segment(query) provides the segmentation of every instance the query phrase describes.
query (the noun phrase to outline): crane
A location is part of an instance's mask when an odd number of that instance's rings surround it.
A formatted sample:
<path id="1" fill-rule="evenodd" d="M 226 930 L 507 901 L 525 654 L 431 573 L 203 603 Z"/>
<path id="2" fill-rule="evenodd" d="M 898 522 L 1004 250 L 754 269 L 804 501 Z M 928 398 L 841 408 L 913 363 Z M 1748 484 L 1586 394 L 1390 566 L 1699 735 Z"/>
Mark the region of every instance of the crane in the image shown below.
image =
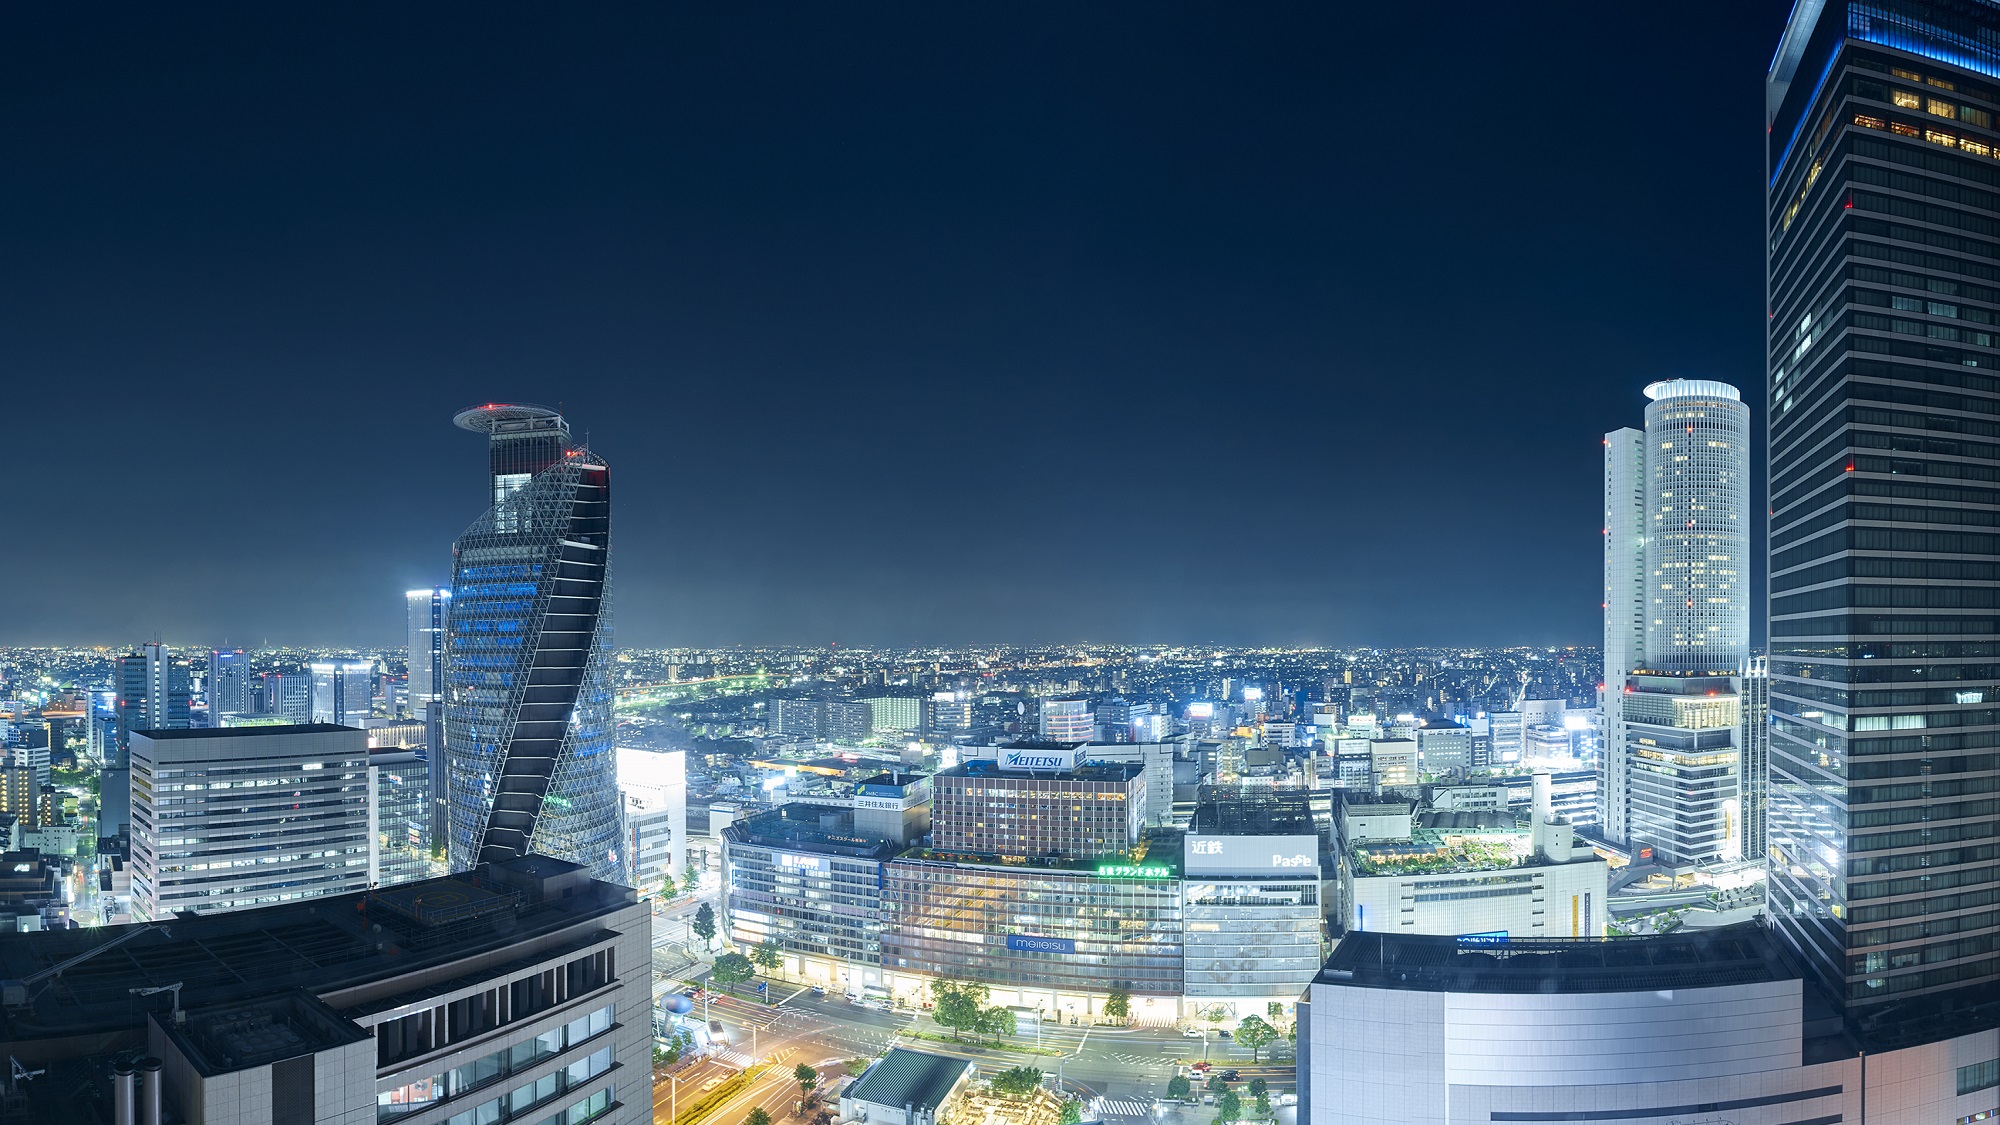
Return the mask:
<path id="1" fill-rule="evenodd" d="M 177 1026 L 184 1022 L 185 1014 L 180 1008 L 179 1001 L 183 982 L 175 982 L 167 985 L 152 987 L 136 987 L 127 990 L 131 994 L 141 996 L 149 996 L 170 992 L 172 1001 L 171 1021 Z"/>
<path id="2" fill-rule="evenodd" d="M 72 967 L 154 930 L 167 932 L 167 926 L 157 923 L 148 923 L 132 927 L 124 933 L 90 949 L 24 978 L 0 981 L 0 1003 L 7 1007 L 25 1007 L 41 994 L 29 991 L 35 986 L 53 980 Z"/>

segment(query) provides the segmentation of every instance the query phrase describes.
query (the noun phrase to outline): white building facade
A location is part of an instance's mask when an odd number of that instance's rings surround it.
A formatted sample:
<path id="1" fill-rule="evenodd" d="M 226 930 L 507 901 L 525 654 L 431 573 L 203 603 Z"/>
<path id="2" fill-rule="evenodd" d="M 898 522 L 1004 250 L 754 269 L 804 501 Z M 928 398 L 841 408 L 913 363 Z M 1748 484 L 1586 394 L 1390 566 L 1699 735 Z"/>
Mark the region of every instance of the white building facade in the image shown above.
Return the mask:
<path id="1" fill-rule="evenodd" d="M 140 922 L 171 917 L 175 911 L 220 912 L 367 889 L 370 874 L 371 830 L 369 756 L 366 733 L 356 729 L 320 725 L 300 727 L 243 727 L 208 730 L 133 731 L 130 739 L 133 912 Z"/>

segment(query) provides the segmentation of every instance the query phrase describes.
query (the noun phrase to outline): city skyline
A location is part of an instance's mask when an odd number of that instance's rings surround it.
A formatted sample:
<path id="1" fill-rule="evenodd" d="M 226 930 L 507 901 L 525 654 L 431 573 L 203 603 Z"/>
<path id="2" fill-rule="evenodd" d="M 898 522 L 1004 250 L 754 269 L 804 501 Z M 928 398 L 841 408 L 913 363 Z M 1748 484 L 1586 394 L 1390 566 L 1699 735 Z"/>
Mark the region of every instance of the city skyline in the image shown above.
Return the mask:
<path id="1" fill-rule="evenodd" d="M 1724 34 L 1622 12 L 1526 21 L 1482 10 L 1414 29 L 1416 14 L 1271 8 L 1253 22 L 1164 8 L 1136 28 L 1110 13 L 1076 13 L 1050 38 L 1029 14 L 852 13 L 764 25 L 716 12 L 623 29 L 583 20 L 558 37 L 500 19 L 461 50 L 455 23 L 418 16 L 389 37 L 361 22 L 299 34 L 290 16 L 211 25 L 150 16 L 77 58 L 77 31 L 61 12 L 22 13 L 17 42 L 47 46 L 15 71 L 28 96 L 9 201 L 38 220 L 16 231 L 0 356 L 26 414 L 70 418 L 72 388 L 96 388 L 87 427 L 44 426 L 21 436 L 18 484 L 51 499 L 32 549 L 0 560 L 0 582 L 44 592 L 0 623 L 11 643 L 390 644 L 401 630 L 396 595 L 443 581 L 467 475 L 462 442 L 437 420 L 469 402 L 525 398 L 591 419 L 592 445 L 620 451 L 623 644 L 1028 642 L 1579 643 L 1595 637 L 1593 446 L 1636 385 L 1678 376 L 1757 384 L 1756 128 L 1739 119 L 1784 16 L 1775 6 Z M 1594 88 L 1577 126 L 1609 141 L 1580 147 L 1482 108 L 1455 114 L 1448 147 L 1426 132 L 1382 129 L 1401 96 L 1363 73 L 1451 73 L 1436 98 L 1452 105 L 1507 80 L 1499 58 L 1535 60 Z M 169 484 L 219 455 L 244 468 L 240 500 L 178 504 Z M 315 487 L 314 449 L 339 449 L 337 487 Z M 1445 153 L 1482 176 L 1411 177 Z M 1369 69 L 1326 66 L 1352 42 L 1380 54 Z M 153 565 L 127 567 L 110 539 L 146 541 Z M 73 456 L 78 442 L 119 453 L 116 471 Z M 1082 552 L 1042 532 L 1090 526 Z M 1739 78 L 1681 88 L 1686 67 Z M 1146 548 L 1185 527 L 1193 549 Z M 1446 523 L 1455 543 L 1408 550 Z"/>

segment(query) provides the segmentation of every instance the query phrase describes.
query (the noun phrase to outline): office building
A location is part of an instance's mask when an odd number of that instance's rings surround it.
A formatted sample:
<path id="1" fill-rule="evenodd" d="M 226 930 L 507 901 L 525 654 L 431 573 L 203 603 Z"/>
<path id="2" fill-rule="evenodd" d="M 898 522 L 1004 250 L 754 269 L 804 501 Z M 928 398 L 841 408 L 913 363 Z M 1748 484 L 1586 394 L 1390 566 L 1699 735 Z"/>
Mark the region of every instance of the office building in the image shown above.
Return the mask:
<path id="1" fill-rule="evenodd" d="M 881 969 L 882 895 L 885 863 L 905 848 L 907 840 L 887 840 L 855 829 L 856 811 L 793 804 L 743 817 L 722 830 L 724 932 L 740 946 L 774 945 L 785 958 L 787 971 L 830 988 L 861 995 L 886 994 Z"/>
<path id="2" fill-rule="evenodd" d="M 1603 676 L 1600 694 L 1606 722 L 1599 818 L 1607 839 L 1622 845 L 1629 837 L 1627 788 L 1631 765 L 1619 697 L 1631 672 L 1644 666 L 1648 593 L 1646 575 L 1646 434 L 1627 426 L 1604 435 L 1604 559 Z"/>
<path id="3" fill-rule="evenodd" d="M 1083 699 L 1050 699 L 1041 701 L 1039 729 L 1040 739 L 1050 742 L 1090 742 L 1096 740 L 1095 721 L 1088 701 Z"/>
<path id="4" fill-rule="evenodd" d="M 1323 871 L 1320 839 L 1305 800 L 1286 801 L 1273 794 L 1260 799 L 1210 801 L 1196 806 L 1188 834 L 1182 838 L 1183 996 L 1196 1010 L 1219 1002 L 1239 1014 L 1264 1014 L 1270 1002 L 1292 1005 L 1311 982 L 1324 960 L 1325 909 L 1321 899 Z"/>
<path id="5" fill-rule="evenodd" d="M 180 911 L 222 912 L 367 889 L 370 851 L 369 754 L 363 731 L 313 724 L 305 727 L 249 727 L 204 731 L 184 730 L 134 731 L 131 743 L 131 849 L 134 915 L 141 921 L 165 919 Z"/>
<path id="6" fill-rule="evenodd" d="M 616 752 L 619 787 L 626 803 L 625 813 L 629 837 L 628 850 L 633 857 L 635 886 L 648 893 L 656 892 L 666 879 L 679 880 L 687 863 L 688 824 L 687 810 L 686 752 L 619 747 Z"/>
<path id="7" fill-rule="evenodd" d="M 1125 851 L 1139 841 L 1145 821 L 1147 789 L 1143 765 L 1128 763 L 1085 763 L 1078 744 L 1023 742 L 1000 748 L 998 759 L 973 759 L 933 776 L 932 832 L 936 850 L 949 853 L 1038 857 L 1092 858 Z"/>
<path id="8" fill-rule="evenodd" d="M 1420 766 L 1424 772 L 1436 775 L 1463 773 L 1473 767 L 1471 730 L 1463 725 L 1447 719 L 1431 719 L 1414 731 Z"/>
<path id="9" fill-rule="evenodd" d="M 313 662 L 309 667 L 312 684 L 311 723 L 362 728 L 372 714 L 372 695 L 373 665 L 365 661 Z"/>
<path id="10" fill-rule="evenodd" d="M 932 698 L 932 719 L 933 733 L 948 733 L 965 730 L 971 726 L 973 714 L 972 702 L 965 693 L 952 691 L 935 692 Z"/>
<path id="11" fill-rule="evenodd" d="M 284 673 L 265 673 L 260 677 L 262 684 L 262 713 L 289 724 L 300 725 L 311 722 L 314 700 L 314 676 L 309 670 Z"/>
<path id="12" fill-rule="evenodd" d="M 1383 738 L 1370 740 L 1371 782 L 1377 792 L 1388 789 L 1411 788 L 1419 783 L 1419 766 L 1416 741 L 1410 738 Z"/>
<path id="13" fill-rule="evenodd" d="M 1605 723 L 1623 741 L 1605 750 L 1602 820 L 1612 840 L 1672 868 L 1735 859 L 1741 854 L 1738 676 L 1749 656 L 1749 412 L 1735 387 L 1709 380 L 1674 379 L 1648 385 L 1644 434 L 1623 428 L 1605 437 Z M 1643 480 L 1633 488 L 1632 443 L 1643 443 Z M 1643 628 L 1635 635 L 1629 620 L 1635 604 L 1642 608 Z M 1633 565 L 1632 552 L 1643 555 L 1643 568 Z"/>
<path id="14" fill-rule="evenodd" d="M 408 712 L 415 717 L 424 717 L 428 703 L 442 701 L 447 614 L 451 592 L 445 586 L 406 591 L 406 604 L 408 635 L 407 660 L 408 690 Z"/>
<path id="15" fill-rule="evenodd" d="M 1825 2 L 1794 8 L 1767 79 L 1770 542 L 1770 743 L 1766 802 L 1770 913 L 1781 935 L 1850 1008 L 1893 1002 L 1908 1019 L 1912 997 L 2000 980 L 1991 896 L 1972 887 L 1990 879 L 1990 858 L 1965 840 L 1971 823 L 1937 824 L 1971 809 L 1955 800 L 2000 789 L 1990 634 L 2000 539 L 1983 527 L 2000 498 L 2000 448 L 1989 437 L 2000 355 L 1987 325 L 2000 303 L 1993 117 L 2000 109 L 2000 12 L 1985 4 Z"/>
<path id="16" fill-rule="evenodd" d="M 1741 760 L 1742 788 L 1742 855 L 1744 859 L 1761 860 L 1767 852 L 1767 824 L 1766 797 L 1768 786 L 1770 687 L 1768 657 L 1757 656 L 1749 659 L 1740 678 L 1740 730 L 1738 744 Z"/>
<path id="17" fill-rule="evenodd" d="M 1146 792 L 1145 825 L 1166 825 L 1172 822 L 1174 814 L 1174 765 L 1177 743 L 1154 742 L 1096 743 L 1088 744 L 1074 750 L 1077 761 L 1092 763 L 1126 763 L 1139 765 L 1144 772 Z M 961 761 L 986 760 L 996 762 L 1008 747 L 1002 745 L 967 746 L 961 750 Z"/>
<path id="18" fill-rule="evenodd" d="M 1496 766 L 1518 764 L 1521 760 L 1524 743 L 1523 715 L 1518 711 L 1496 712 L 1490 716 L 1491 726 L 1491 761 Z"/>
<path id="19" fill-rule="evenodd" d="M 851 802 L 854 811 L 853 826 L 856 834 L 892 842 L 913 843 L 932 832 L 931 812 L 934 793 L 932 779 L 926 775 L 897 772 L 879 774 L 856 783 Z"/>
<path id="20" fill-rule="evenodd" d="M 252 709 L 250 699 L 251 675 L 249 661 L 242 651 L 210 650 L 205 686 L 206 700 L 211 719 L 227 714 L 248 714 Z M 211 721 L 214 726 L 223 725 L 218 721 Z"/>
<path id="21" fill-rule="evenodd" d="M 13 983 L 0 1019 L 12 1054 L 32 1076 L 9 1090 L 9 1107 L 30 1121 L 114 1122 L 114 1104 L 138 1104 L 131 1121 L 322 1123 L 518 1122 L 527 1125 L 627 1125 L 652 1121 L 650 916 L 626 888 L 593 881 L 572 865 L 534 856 L 464 874 L 262 909 L 173 920 L 168 926 L 127 926 L 6 935 L 0 942 L 0 974 Z M 45 970 L 77 959 L 57 976 Z"/>
<path id="22" fill-rule="evenodd" d="M 488 508 L 456 541 L 447 627 L 444 716 L 450 827 L 450 861 L 455 870 L 535 852 L 582 864 L 606 882 L 630 877 L 613 743 L 608 561 L 609 539 L 609 469 L 591 450 L 572 443 L 566 420 L 546 407 L 490 404 L 459 413 L 456 425 L 488 436 Z"/>
<path id="23" fill-rule="evenodd" d="M 170 649 L 159 643 L 146 644 L 137 652 L 116 658 L 114 662 L 115 702 L 118 741 L 116 765 L 123 766 L 132 731 L 187 729 L 190 725 L 191 677 L 186 663 L 174 660 Z"/>
<path id="24" fill-rule="evenodd" d="M 423 879 L 433 874 L 431 862 L 429 762 L 416 750 L 397 748 L 370 748 L 368 763 L 369 793 L 369 884 L 383 886 Z"/>

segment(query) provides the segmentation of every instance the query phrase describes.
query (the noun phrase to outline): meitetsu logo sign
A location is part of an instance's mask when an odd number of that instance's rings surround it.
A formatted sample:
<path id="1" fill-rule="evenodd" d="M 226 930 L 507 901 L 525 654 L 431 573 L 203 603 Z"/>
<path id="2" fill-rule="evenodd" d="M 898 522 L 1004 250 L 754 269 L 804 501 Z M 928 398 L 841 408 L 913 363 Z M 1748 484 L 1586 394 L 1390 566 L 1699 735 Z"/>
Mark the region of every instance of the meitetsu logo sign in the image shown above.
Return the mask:
<path id="1" fill-rule="evenodd" d="M 1058 748 L 1040 747 L 1002 747 L 998 759 L 999 769 L 1010 770 L 1060 772 L 1074 769 L 1080 759 L 1078 751 Z"/>
<path id="2" fill-rule="evenodd" d="M 1006 936 L 1006 948 L 1012 951 L 1048 953 L 1064 955 L 1072 955 L 1075 951 L 1074 940 L 1015 934 Z"/>

